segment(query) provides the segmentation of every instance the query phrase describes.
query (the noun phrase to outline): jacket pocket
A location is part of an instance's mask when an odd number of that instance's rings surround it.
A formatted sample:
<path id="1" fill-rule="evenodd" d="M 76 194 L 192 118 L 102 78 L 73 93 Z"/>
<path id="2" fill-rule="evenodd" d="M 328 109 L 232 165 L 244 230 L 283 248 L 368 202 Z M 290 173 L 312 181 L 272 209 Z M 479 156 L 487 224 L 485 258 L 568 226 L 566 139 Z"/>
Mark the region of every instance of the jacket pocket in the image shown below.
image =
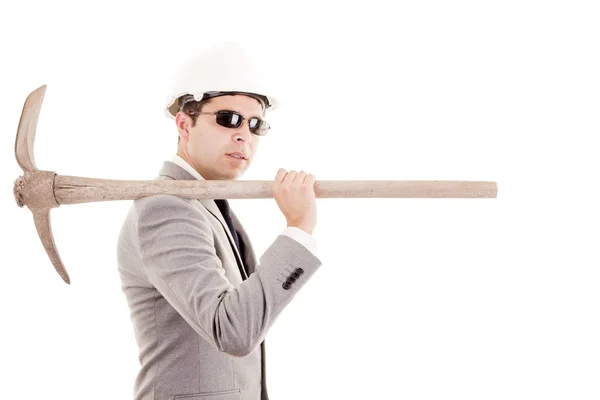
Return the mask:
<path id="1" fill-rule="evenodd" d="M 191 394 L 181 394 L 173 396 L 173 400 L 241 400 L 241 394 L 239 388 L 234 390 L 230 390 L 214 392 L 199 393 Z"/>

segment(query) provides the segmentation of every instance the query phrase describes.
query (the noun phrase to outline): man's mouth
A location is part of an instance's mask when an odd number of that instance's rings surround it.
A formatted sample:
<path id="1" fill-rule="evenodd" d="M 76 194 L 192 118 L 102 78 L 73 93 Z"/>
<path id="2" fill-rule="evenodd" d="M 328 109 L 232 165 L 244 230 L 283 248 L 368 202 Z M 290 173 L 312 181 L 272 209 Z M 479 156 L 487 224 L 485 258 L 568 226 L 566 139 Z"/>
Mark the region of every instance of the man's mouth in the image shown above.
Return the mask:
<path id="1" fill-rule="evenodd" d="M 233 158 L 245 160 L 247 160 L 247 157 L 242 153 L 237 152 L 233 153 L 228 153 L 227 155 Z"/>

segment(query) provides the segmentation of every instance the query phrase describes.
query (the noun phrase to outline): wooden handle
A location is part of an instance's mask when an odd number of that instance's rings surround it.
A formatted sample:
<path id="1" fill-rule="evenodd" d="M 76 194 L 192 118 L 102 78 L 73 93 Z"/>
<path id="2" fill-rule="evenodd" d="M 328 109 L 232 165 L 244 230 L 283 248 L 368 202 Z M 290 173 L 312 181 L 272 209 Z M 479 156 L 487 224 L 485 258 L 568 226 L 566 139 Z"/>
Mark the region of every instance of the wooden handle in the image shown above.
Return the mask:
<path id="1" fill-rule="evenodd" d="M 54 185 L 55 199 L 60 204 L 70 204 L 105 201 L 124 200 L 131 200 L 159 194 L 169 194 L 187 198 L 204 199 L 248 199 L 273 198 L 273 181 L 229 180 L 145 180 L 112 180 L 56 175 Z M 326 180 L 315 182 L 315 193 L 317 198 L 495 198 L 497 194 L 497 186 L 495 182 L 477 181 L 404 181 L 382 180 Z"/>

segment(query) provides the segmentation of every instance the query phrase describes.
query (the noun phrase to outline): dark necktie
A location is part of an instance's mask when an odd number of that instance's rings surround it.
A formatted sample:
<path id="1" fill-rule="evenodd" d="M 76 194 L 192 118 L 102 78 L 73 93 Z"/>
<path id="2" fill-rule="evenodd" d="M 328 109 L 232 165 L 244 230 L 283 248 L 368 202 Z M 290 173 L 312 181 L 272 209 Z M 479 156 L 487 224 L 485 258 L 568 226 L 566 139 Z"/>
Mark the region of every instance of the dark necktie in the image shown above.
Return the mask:
<path id="1" fill-rule="evenodd" d="M 237 232 L 233 224 L 231 213 L 228 201 L 225 199 L 214 199 L 215 202 L 222 214 L 226 222 L 233 237 L 239 252 L 243 258 L 243 253 L 240 246 L 240 242 L 238 237 Z"/>

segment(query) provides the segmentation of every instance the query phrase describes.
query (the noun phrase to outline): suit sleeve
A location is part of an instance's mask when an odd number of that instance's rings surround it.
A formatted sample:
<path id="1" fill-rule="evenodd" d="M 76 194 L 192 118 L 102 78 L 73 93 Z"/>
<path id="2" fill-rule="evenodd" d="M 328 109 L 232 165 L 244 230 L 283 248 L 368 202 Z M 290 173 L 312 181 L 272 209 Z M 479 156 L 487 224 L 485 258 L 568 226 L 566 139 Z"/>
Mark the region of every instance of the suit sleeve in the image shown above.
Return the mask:
<path id="1" fill-rule="evenodd" d="M 285 229 L 282 234 L 288 236 L 297 241 L 303 245 L 310 250 L 312 254 L 316 256 L 317 246 L 316 240 L 313 235 L 310 234 L 301 229 L 296 227 L 290 226 Z"/>
<path id="2" fill-rule="evenodd" d="M 192 204 L 192 200 L 170 195 L 157 195 L 136 200 L 138 240 L 142 263 L 148 279 L 196 332 L 222 352 L 238 357 L 248 356 L 263 341 L 270 327 L 293 297 L 321 265 L 321 261 L 307 248 L 289 236 L 279 235 L 260 258 L 253 274 L 235 288 L 226 277 L 220 260 L 216 254 L 210 223 L 202 213 Z"/>

